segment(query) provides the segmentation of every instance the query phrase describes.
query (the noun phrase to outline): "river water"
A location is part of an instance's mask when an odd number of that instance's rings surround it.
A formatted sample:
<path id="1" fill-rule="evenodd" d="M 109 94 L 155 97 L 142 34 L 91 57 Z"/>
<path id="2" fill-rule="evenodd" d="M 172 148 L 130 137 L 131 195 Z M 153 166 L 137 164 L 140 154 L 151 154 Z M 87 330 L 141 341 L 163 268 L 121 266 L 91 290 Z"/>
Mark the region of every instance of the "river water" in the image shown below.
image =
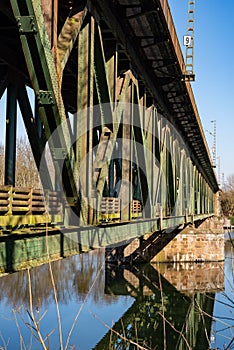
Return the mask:
<path id="1" fill-rule="evenodd" d="M 51 267 L 47 264 L 32 269 L 0 277 L 0 349 L 30 349 L 35 350 L 43 348 L 38 339 L 45 339 L 46 348 L 53 350 L 64 349 L 88 350 L 93 349 L 174 349 L 205 349 L 234 349 L 234 294 L 234 251 L 231 242 L 225 242 L 226 259 L 224 263 L 178 264 L 152 264 L 122 267 L 105 265 L 105 253 L 102 249 L 52 262 Z"/>

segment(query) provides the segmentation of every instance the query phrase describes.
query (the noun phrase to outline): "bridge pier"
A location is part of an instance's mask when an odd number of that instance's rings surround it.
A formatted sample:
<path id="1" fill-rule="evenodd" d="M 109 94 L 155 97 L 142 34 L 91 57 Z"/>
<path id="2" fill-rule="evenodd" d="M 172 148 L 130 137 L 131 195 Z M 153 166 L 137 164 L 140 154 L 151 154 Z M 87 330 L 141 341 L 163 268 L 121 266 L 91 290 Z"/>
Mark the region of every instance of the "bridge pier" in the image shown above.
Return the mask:
<path id="1" fill-rule="evenodd" d="M 121 264 L 130 264 L 152 262 L 193 262 L 224 261 L 224 233 L 222 228 L 222 224 L 217 218 L 210 218 L 202 222 L 197 222 L 193 225 L 190 224 L 172 229 L 167 229 L 147 234 L 135 239 L 130 243 L 114 248 L 106 248 L 106 261 L 110 263 Z"/>

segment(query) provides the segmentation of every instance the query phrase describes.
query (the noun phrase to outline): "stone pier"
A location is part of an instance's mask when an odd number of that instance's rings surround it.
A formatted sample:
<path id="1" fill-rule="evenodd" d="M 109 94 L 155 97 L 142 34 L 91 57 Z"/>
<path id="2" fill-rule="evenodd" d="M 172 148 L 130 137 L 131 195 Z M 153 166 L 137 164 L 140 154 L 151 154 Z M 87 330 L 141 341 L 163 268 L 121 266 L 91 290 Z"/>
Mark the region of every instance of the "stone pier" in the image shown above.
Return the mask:
<path id="1" fill-rule="evenodd" d="M 184 228 L 178 227 L 173 230 L 166 230 L 151 233 L 135 239 L 129 244 L 114 248 L 106 248 L 106 261 L 111 263 L 126 264 L 130 263 L 131 264 L 147 262 L 216 262 L 224 260 L 224 234 L 221 221 L 215 218 L 211 218 L 203 222 L 198 222 L 193 225 L 188 225 Z"/>
<path id="2" fill-rule="evenodd" d="M 179 234 L 164 248 L 150 261 L 155 262 L 189 262 L 222 261 L 224 260 L 224 234 L 222 233 L 208 231 L 206 232 L 193 228 L 187 228 Z"/>

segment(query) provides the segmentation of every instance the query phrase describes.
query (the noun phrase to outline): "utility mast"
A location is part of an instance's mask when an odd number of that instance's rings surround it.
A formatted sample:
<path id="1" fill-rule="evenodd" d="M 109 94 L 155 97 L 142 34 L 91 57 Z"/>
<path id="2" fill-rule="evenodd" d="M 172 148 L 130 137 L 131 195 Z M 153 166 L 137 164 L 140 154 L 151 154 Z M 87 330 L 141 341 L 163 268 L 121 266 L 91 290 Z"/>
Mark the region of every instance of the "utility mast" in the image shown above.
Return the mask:
<path id="1" fill-rule="evenodd" d="M 213 157 L 212 161 L 213 160 L 212 164 L 215 169 L 216 167 L 216 158 L 217 160 L 216 151 L 216 120 L 212 120 L 211 123 L 213 123 L 213 128 L 214 126 L 213 133 L 213 140 L 212 153 Z"/>
<path id="2" fill-rule="evenodd" d="M 195 81 L 194 64 L 194 26 L 195 4 L 195 0 L 191 1 L 189 0 L 188 3 L 188 16 L 187 33 L 184 37 L 184 44 L 186 47 L 185 71 L 183 75 L 184 80 L 187 81 Z"/>

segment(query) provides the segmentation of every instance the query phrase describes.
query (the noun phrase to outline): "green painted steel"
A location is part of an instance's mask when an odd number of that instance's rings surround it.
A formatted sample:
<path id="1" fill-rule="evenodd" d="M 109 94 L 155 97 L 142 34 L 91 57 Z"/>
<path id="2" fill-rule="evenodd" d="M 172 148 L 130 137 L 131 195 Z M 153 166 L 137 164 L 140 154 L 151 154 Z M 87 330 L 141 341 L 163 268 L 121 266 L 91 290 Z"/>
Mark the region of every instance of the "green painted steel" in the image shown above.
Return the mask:
<path id="1" fill-rule="evenodd" d="M 63 71 L 69 58 L 69 56 L 71 52 L 76 41 L 77 37 L 79 34 L 83 23 L 87 14 L 87 8 L 84 8 L 76 14 L 71 17 L 68 17 L 65 22 L 58 37 L 58 44 L 57 42 L 58 50 L 58 54 L 61 66 L 61 70 Z"/>
<path id="2" fill-rule="evenodd" d="M 66 113 L 64 107 L 59 84 L 57 77 L 56 70 L 48 36 L 46 32 L 41 6 L 39 1 L 27 1 L 23 4 L 15 0 L 12 0 L 11 3 L 15 18 L 18 19 L 18 27 L 21 41 L 25 57 L 31 80 L 37 99 L 39 111 L 44 125 L 47 139 L 51 140 L 50 148 L 53 150 L 57 148 L 65 148 L 66 154 L 70 154 L 69 140 L 70 135 L 66 125 L 61 122 L 66 120 Z M 67 172 L 63 182 L 67 196 L 78 197 L 70 162 L 70 157 L 65 157 L 65 168 Z M 34 31 L 33 37 L 30 32 L 26 30 L 28 27 L 28 18 L 23 20 L 22 24 L 26 26 L 25 30 L 21 30 L 21 23 L 25 9 L 25 4 L 30 18 L 33 23 Z M 50 138 L 53 132 L 59 124 L 62 128 L 62 133 L 59 133 L 56 140 Z M 61 172 L 61 164 L 54 158 L 55 169 L 59 175 Z M 30 50 L 33 44 L 34 50 Z"/>
<path id="3" fill-rule="evenodd" d="M 30 143 L 34 158 L 37 168 L 42 174 L 43 179 L 43 183 L 46 189 L 53 189 L 51 176 L 50 175 L 47 162 L 43 154 L 45 150 L 45 143 L 43 131 L 43 126 L 39 116 L 36 108 L 37 104 L 35 100 L 35 118 L 36 119 L 32 118 L 33 114 L 25 84 L 20 83 L 17 94 L 17 98 L 23 119 L 25 126 L 28 138 Z"/>
<path id="4" fill-rule="evenodd" d="M 6 140 L 5 145 L 6 143 L 5 154 L 5 185 L 15 185 L 15 172 L 16 150 L 16 136 L 17 120 L 17 116 L 16 93 L 16 87 L 13 85 L 9 85 L 7 91 L 7 100 L 6 123 Z"/>
<path id="5" fill-rule="evenodd" d="M 93 249 L 105 247 L 116 249 L 116 244 L 120 244 L 125 245 L 135 238 L 139 238 L 145 235 L 145 233 L 152 233 L 160 230 L 160 223 L 158 218 L 154 220 L 139 219 L 128 223 L 128 225 L 122 224 L 108 224 L 96 227 L 94 226 L 80 227 L 60 230 L 48 228 L 30 232 L 29 230 L 17 231 L 13 234 L 6 236 L 0 236 L 0 272 L 11 272 L 14 270 L 18 270 L 48 262 L 49 258 L 52 260 L 61 258 Z M 164 218 L 163 228 L 169 228 L 176 224 L 177 225 L 183 222 L 182 218 Z M 210 216 L 195 217 L 194 220 L 203 219 Z"/>
<path id="6" fill-rule="evenodd" d="M 108 81 L 107 68 L 104 52 L 102 40 L 100 26 L 99 28 L 96 24 L 95 28 L 95 32 L 94 55 L 94 69 L 97 92 L 101 110 L 102 116 L 102 124 L 109 125 L 110 121 L 110 116 L 112 116 L 112 107 L 111 105 L 112 101 L 110 95 L 110 86 Z M 102 105 L 107 104 L 104 111 Z"/>
<path id="7" fill-rule="evenodd" d="M 8 85 L 11 110 L 7 115 L 16 125 L 15 104 L 18 100 L 36 163 L 41 170 L 41 178 L 44 188 L 64 192 L 63 216 L 65 226 L 85 226 L 89 224 L 95 227 L 104 221 L 131 221 L 147 219 L 158 222 L 159 228 L 163 229 L 193 222 L 193 215 L 210 216 L 215 212 L 215 193 L 218 189 L 217 180 L 211 165 L 199 117 L 190 85 L 182 81 L 182 67 L 180 51 L 173 46 L 178 42 L 173 26 L 169 19 L 167 0 L 154 11 L 156 4 L 152 3 L 153 10 L 143 12 L 147 2 L 137 10 L 127 0 L 123 14 L 117 4 L 106 0 L 91 1 L 87 7 L 83 1 L 73 12 L 63 0 L 59 0 L 57 9 L 50 20 L 43 14 L 53 10 L 48 1 L 41 6 L 40 0 L 10 0 L 7 10 L 13 11 L 10 16 L 15 25 L 15 44 L 21 55 L 22 66 L 14 80 L 11 73 L 7 79 L 0 77 L 4 87 Z M 9 154 L 6 158 L 6 163 L 14 165 L 15 127 L 7 131 L 6 150 Z M 48 141 L 55 171 L 55 181 L 51 177 L 47 160 L 42 156 Z M 102 211 L 103 201 L 119 199 L 119 210 L 108 207 L 106 212 Z M 34 114 L 31 108 L 26 86 L 33 88 L 36 101 Z M 12 182 L 16 170 L 7 166 L 6 170 L 7 182 Z M 139 201 L 141 212 L 133 212 L 132 207 L 135 200 Z M 18 214 L 11 213 L 13 226 L 18 220 Z M 9 216 L 0 221 L 0 227 L 9 222 Z M 61 130 L 55 138 L 50 137 L 59 126 Z M 165 39 L 171 35 L 172 40 Z M 63 13 L 62 8 L 69 10 Z M 157 45 L 159 36 L 161 43 Z M 72 220 L 73 213 L 77 216 Z"/>

